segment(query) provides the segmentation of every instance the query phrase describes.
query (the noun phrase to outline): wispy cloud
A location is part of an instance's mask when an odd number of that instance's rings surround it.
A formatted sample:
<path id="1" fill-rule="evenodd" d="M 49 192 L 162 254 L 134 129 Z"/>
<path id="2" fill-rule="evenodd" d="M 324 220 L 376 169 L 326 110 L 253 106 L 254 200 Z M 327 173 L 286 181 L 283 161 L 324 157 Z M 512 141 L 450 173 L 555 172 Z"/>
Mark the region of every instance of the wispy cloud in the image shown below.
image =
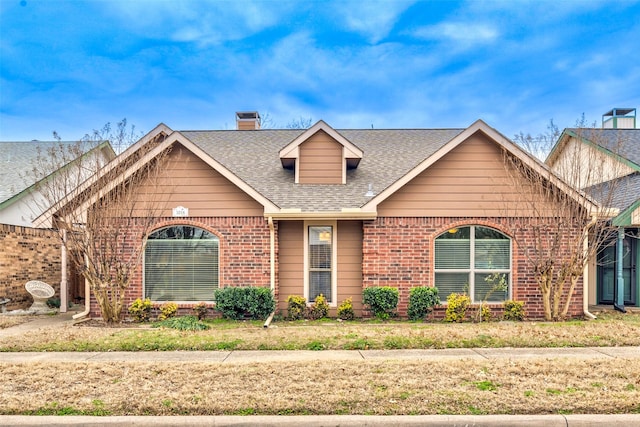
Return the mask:
<path id="1" fill-rule="evenodd" d="M 410 7 L 416 1 L 402 0 L 395 1 L 373 0 L 368 1 L 348 2 L 341 2 L 337 3 L 332 15 L 343 23 L 348 30 L 356 32 L 362 35 L 368 39 L 370 43 L 377 43 L 387 37 L 402 13 Z"/>
<path id="2" fill-rule="evenodd" d="M 455 43 L 456 47 L 460 49 L 468 49 L 478 45 L 494 43 L 499 37 L 501 33 L 496 26 L 491 25 L 466 22 L 443 22 L 438 24 L 418 28 L 411 32 L 413 36 L 420 39 L 442 41 Z"/>

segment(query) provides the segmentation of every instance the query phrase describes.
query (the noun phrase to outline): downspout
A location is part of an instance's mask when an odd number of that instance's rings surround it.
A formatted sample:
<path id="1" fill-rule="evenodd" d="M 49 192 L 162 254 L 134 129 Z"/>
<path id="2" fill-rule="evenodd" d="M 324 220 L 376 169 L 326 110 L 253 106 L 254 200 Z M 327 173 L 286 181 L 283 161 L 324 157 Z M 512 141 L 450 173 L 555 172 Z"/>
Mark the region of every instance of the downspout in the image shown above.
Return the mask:
<path id="1" fill-rule="evenodd" d="M 614 308 L 622 313 L 626 313 L 626 310 L 624 306 L 624 287 L 623 264 L 623 255 L 624 257 L 623 244 L 625 235 L 623 226 L 618 228 L 616 267 L 617 273 L 617 281 L 616 286 L 614 290 Z"/>
<path id="2" fill-rule="evenodd" d="M 273 217 L 269 216 L 268 218 L 268 222 L 270 234 L 270 288 L 273 295 L 275 296 L 275 232 L 273 220 Z M 269 316 L 266 320 L 264 324 L 264 328 L 268 328 L 275 314 L 276 310 L 274 310 Z"/>
<path id="3" fill-rule="evenodd" d="M 85 276 L 84 280 L 85 284 L 85 307 L 83 312 L 78 313 L 71 317 L 75 320 L 85 318 L 89 313 L 90 311 L 90 305 L 91 291 L 90 286 L 88 281 Z M 88 260 L 85 254 L 85 261 L 88 265 Z"/>
<path id="4" fill-rule="evenodd" d="M 592 320 L 597 319 L 596 315 L 590 312 L 588 308 L 589 288 L 589 280 L 590 270 L 589 261 L 588 259 L 584 269 L 583 276 L 583 312 L 586 317 Z M 585 254 L 589 254 L 589 243 L 588 234 L 591 227 L 597 220 L 596 216 L 592 216 L 592 220 L 588 225 L 586 229 L 586 234 L 585 238 L 583 242 L 583 249 Z"/>
<path id="5" fill-rule="evenodd" d="M 66 313 L 68 305 L 68 290 L 67 269 L 67 265 L 66 230 L 63 230 L 61 248 L 61 271 L 60 294 L 60 313 Z"/>

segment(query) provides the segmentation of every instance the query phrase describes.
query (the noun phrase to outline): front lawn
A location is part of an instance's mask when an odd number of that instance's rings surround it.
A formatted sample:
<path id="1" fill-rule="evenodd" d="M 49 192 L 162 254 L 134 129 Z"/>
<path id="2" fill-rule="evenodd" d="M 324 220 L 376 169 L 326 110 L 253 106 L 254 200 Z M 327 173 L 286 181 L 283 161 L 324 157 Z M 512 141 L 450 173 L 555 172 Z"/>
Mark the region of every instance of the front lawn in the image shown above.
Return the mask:
<path id="1" fill-rule="evenodd" d="M 382 322 L 373 320 L 339 322 L 329 319 L 317 321 L 273 322 L 270 328 L 264 329 L 261 322 L 209 320 L 210 330 L 187 332 L 161 328 L 151 328 L 149 324 L 128 324 L 121 327 L 102 327 L 95 324 L 82 324 L 43 331 L 29 332 L 0 344 L 0 351 L 128 351 L 151 350 L 169 351 L 176 350 L 309 350 L 406 349 L 490 347 L 543 347 L 640 346 L 640 314 L 606 313 L 591 321 L 576 320 L 567 322 L 500 322 L 478 323 L 411 322 L 403 321 Z"/>

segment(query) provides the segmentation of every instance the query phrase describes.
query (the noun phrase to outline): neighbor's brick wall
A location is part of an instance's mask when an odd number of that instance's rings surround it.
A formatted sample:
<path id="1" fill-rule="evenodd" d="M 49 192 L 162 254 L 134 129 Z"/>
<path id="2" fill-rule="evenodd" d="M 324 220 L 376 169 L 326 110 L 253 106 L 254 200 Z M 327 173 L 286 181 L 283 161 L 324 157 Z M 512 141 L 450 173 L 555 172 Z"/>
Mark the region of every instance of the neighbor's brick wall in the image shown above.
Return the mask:
<path id="1" fill-rule="evenodd" d="M 2 224 L 0 224 L 0 299 L 10 297 L 11 301 L 7 306 L 7 310 L 25 309 L 32 305 L 33 300 L 24 287 L 29 280 L 41 280 L 51 285 L 56 291 L 55 297 L 59 298 L 60 294 L 61 266 L 61 243 L 58 233 L 54 231 Z"/>
<path id="2" fill-rule="evenodd" d="M 434 286 L 434 239 L 449 228 L 467 225 L 482 225 L 497 229 L 510 236 L 515 236 L 523 243 L 531 242 L 533 237 L 531 222 L 527 219 L 481 218 L 426 218 L 422 217 L 416 218 L 385 217 L 363 222 L 363 287 L 378 286 L 393 286 L 399 289 L 398 314 L 406 317 L 410 288 L 418 286 Z M 531 266 L 527 261 L 523 250 L 512 239 L 512 299 L 525 301 L 526 316 L 530 318 L 544 318 L 543 305 Z M 570 316 L 582 315 L 582 303 L 583 287 L 580 279 L 571 303 Z M 434 316 L 438 318 L 443 317 L 444 308 L 440 307 L 435 310 Z"/>
<path id="3" fill-rule="evenodd" d="M 267 219 L 263 217 L 193 217 L 189 218 L 165 218 L 158 221 L 152 231 L 172 225 L 190 225 L 202 228 L 217 236 L 220 240 L 219 281 L 221 287 L 236 286 L 255 286 L 270 287 L 270 234 Z M 125 317 L 127 307 L 137 298 L 143 297 L 143 273 L 141 260 L 132 279 L 125 303 Z M 142 234 L 141 227 L 130 226 L 127 232 L 127 246 L 129 250 L 140 247 Z M 94 298 L 91 298 L 91 315 L 98 318 L 100 311 Z M 188 314 L 195 303 L 182 305 L 179 310 L 181 314 Z M 277 283 L 278 260 L 277 253 L 278 248 L 276 238 L 276 255 L 275 262 Z M 277 221 L 274 226 L 277 237 Z"/>

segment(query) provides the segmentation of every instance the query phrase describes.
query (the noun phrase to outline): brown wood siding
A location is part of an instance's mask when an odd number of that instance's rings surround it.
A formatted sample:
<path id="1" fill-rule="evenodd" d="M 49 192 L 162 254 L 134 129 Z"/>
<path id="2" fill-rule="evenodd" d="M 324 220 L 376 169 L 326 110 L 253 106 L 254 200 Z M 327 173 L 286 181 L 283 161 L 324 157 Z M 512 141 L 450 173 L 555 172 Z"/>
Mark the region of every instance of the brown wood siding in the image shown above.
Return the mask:
<path id="1" fill-rule="evenodd" d="M 299 178 L 298 182 L 302 184 L 341 184 L 343 175 L 343 148 L 341 144 L 336 141 L 324 131 L 319 131 L 300 145 L 299 164 L 298 172 Z"/>
<path id="2" fill-rule="evenodd" d="M 523 180 L 515 178 L 513 174 L 507 171 L 501 150 L 498 145 L 479 133 L 473 135 L 419 175 L 379 205 L 378 212 L 380 216 L 401 217 L 413 217 L 426 216 L 435 217 L 458 216 L 462 215 L 484 217 L 515 216 L 526 215 L 526 203 L 521 203 L 527 187 Z"/>
<path id="3" fill-rule="evenodd" d="M 278 308 L 286 311 L 288 296 L 293 295 L 303 296 L 304 292 L 304 249 L 303 232 L 304 230 L 302 221 L 280 221 L 278 225 L 278 232 L 279 264 L 278 268 L 279 276 L 279 294 Z"/>
<path id="4" fill-rule="evenodd" d="M 139 197 L 163 207 L 163 216 L 172 216 L 172 207 L 183 206 L 189 209 L 189 217 L 195 217 L 208 216 L 212 217 L 233 216 L 262 216 L 264 212 L 263 206 L 191 152 L 180 145 L 176 145 L 171 152 L 166 166 L 161 176 L 153 184 L 150 180 L 138 190 Z"/>
<path id="5" fill-rule="evenodd" d="M 362 304 L 362 250 L 363 229 L 361 221 L 339 221 L 337 227 L 337 239 L 338 243 L 337 254 L 338 259 L 337 272 L 337 304 L 342 303 L 347 297 L 352 297 L 353 303 L 353 307 L 357 316 L 361 316 Z M 332 309 L 332 315 L 337 315 Z"/>

